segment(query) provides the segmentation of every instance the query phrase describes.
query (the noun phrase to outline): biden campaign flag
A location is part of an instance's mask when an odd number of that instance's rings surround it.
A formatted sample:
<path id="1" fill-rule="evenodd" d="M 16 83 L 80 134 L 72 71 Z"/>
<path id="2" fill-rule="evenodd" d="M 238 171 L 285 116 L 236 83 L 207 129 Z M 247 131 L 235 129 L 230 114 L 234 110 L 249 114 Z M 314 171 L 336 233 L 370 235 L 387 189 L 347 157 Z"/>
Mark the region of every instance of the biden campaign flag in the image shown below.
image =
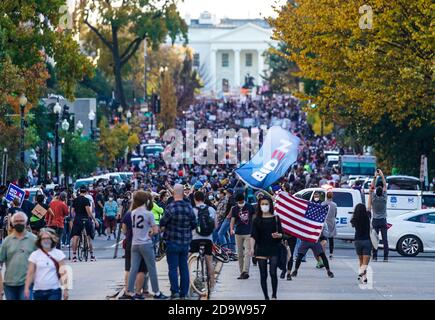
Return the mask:
<path id="1" fill-rule="evenodd" d="M 297 160 L 298 150 L 300 139 L 279 126 L 274 126 L 269 129 L 262 146 L 258 153 L 247 163 L 235 170 L 236 173 L 242 181 L 254 188 L 259 189 L 266 189 L 283 176 L 291 165 Z"/>

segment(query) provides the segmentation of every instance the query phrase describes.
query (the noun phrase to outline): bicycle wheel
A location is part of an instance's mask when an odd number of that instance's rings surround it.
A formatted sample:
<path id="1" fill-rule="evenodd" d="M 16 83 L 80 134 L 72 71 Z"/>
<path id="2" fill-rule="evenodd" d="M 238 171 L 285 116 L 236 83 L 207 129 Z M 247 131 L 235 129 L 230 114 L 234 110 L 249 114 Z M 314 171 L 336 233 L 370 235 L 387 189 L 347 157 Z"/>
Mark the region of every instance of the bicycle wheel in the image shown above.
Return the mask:
<path id="1" fill-rule="evenodd" d="M 212 254 L 214 258 L 224 263 L 226 263 L 230 261 L 230 259 L 227 253 L 219 246 L 215 244 L 213 244 L 213 247 Z"/>
<path id="2" fill-rule="evenodd" d="M 199 254 L 194 254 L 189 258 L 188 263 L 190 275 L 190 289 L 191 293 L 194 293 L 200 296 L 208 295 L 207 294 L 208 289 L 207 278 L 205 275 L 204 265 L 204 261 L 200 259 Z"/>
<path id="3" fill-rule="evenodd" d="M 213 264 L 215 275 L 216 280 L 220 274 L 223 267 L 223 262 L 218 260 L 214 258 L 213 260 Z"/>

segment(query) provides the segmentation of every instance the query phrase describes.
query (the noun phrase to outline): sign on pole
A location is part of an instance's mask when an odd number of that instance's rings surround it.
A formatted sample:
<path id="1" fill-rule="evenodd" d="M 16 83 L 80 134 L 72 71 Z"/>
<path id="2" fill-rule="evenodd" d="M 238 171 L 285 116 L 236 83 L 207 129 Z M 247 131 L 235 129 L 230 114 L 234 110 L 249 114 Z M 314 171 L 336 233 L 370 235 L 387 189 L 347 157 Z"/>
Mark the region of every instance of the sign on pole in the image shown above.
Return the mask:
<path id="1" fill-rule="evenodd" d="M 427 185 L 428 181 L 428 172 L 427 161 L 427 157 L 424 155 L 421 156 L 420 174 L 420 180 L 423 184 Z"/>
<path id="2" fill-rule="evenodd" d="M 22 204 L 25 196 L 25 191 L 17 186 L 11 183 L 9 185 L 5 199 L 8 202 L 12 202 L 15 198 L 19 198 L 20 202 L 20 208 Z"/>

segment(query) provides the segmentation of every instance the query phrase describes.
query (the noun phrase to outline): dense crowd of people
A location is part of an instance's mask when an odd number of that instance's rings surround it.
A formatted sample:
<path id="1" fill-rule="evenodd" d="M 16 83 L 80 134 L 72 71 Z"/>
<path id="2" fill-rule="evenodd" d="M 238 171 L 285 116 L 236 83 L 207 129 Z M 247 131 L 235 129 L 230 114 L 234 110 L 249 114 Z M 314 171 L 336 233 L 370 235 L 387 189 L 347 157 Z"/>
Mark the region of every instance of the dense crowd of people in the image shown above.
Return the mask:
<path id="1" fill-rule="evenodd" d="M 29 192 L 21 208 L 19 202 L 5 203 L 6 186 L 0 187 L 0 216 L 5 238 L 0 249 L 0 264 L 6 263 L 4 286 L 7 299 L 61 299 L 62 293 L 58 284 L 60 276 L 59 269 L 65 262 L 65 256 L 60 249 L 71 245 L 73 262 L 77 261 L 78 240 L 85 228 L 88 238 L 91 262 L 97 260 L 92 243 L 94 238 L 105 236 L 108 241 L 116 239 L 117 227 L 124 233 L 125 267 L 125 290 L 120 299 L 142 299 L 149 297 L 148 280 L 155 299 L 169 298 L 160 291 L 156 262 L 157 248 L 162 237 L 166 242 L 166 255 L 172 300 L 188 298 L 189 284 L 188 256 L 204 246 L 208 272 L 212 276 L 212 243 L 226 247 L 237 254 L 240 274 L 237 279 L 247 280 L 251 271 L 251 263 L 258 265 L 265 299 L 269 299 L 266 281 L 268 270 L 272 281 L 272 299 L 277 299 L 278 267 L 282 270 L 281 277 L 290 280 L 298 275 L 299 268 L 308 250 L 312 250 L 320 268 L 324 267 L 329 277 L 333 277 L 325 251 L 328 240 L 332 259 L 334 246 L 336 207 L 329 192 L 324 203 L 329 209 L 324 233 L 317 243 L 302 241 L 284 233 L 279 219 L 274 213 L 274 196 L 276 192 L 294 193 L 305 188 L 327 184 L 340 186 L 339 172 L 325 170 L 324 150 L 348 151 L 339 147 L 334 136 L 316 137 L 310 128 L 297 100 L 292 96 L 223 102 L 200 101 L 185 112 L 177 121 L 177 127 L 184 131 L 186 121 L 194 121 L 196 129 L 239 129 L 246 125 L 245 120 L 249 118 L 255 119 L 253 125 L 272 125 L 280 119 L 288 119 L 288 123 L 280 123 L 301 139 L 298 158 L 283 177 L 267 190 L 257 192 L 242 183 L 233 172 L 237 165 L 220 164 L 211 166 L 166 164 L 161 157 L 152 157 L 134 166 L 115 168 L 133 172 L 133 178 L 122 186 L 109 181 L 98 181 L 89 187 L 83 186 L 75 192 L 59 188 L 49 191 L 42 187 L 42 192 L 37 194 L 33 204 L 29 199 Z M 353 221 L 357 228 L 358 240 L 367 241 L 365 209 L 358 208 Z M 367 265 L 368 243 L 360 243 L 357 248 L 362 267 Z M 375 211 L 382 211 L 382 195 L 375 192 L 373 206 Z M 12 262 L 7 252 L 18 246 L 26 247 Z M 378 231 L 386 232 L 382 219 L 376 227 Z M 215 286 L 215 278 L 210 276 L 211 291 Z M 281 244 L 285 249 L 285 258 L 279 258 L 282 252 Z M 144 131 L 141 138 L 147 139 L 149 134 Z M 359 275 L 364 282 L 365 269 Z M 69 298 L 66 290 L 62 298 Z M 40 261 L 44 261 L 46 267 L 41 267 Z M 381 213 L 376 218 L 384 219 Z M 317 196 L 314 201 L 322 202 Z"/>

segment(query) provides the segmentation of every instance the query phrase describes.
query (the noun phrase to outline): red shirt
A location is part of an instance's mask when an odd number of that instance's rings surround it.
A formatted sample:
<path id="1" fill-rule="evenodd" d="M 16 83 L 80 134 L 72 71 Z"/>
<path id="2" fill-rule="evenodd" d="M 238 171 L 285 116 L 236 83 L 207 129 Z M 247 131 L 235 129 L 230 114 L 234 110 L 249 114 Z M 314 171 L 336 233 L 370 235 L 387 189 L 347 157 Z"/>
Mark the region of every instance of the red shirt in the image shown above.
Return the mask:
<path id="1" fill-rule="evenodd" d="M 54 200 L 50 202 L 50 207 L 54 214 L 54 216 L 51 215 L 47 213 L 46 218 L 47 216 L 47 226 L 50 227 L 54 227 L 63 228 L 64 226 L 64 219 L 68 214 L 68 209 L 67 205 L 63 202 L 59 200 Z"/>

